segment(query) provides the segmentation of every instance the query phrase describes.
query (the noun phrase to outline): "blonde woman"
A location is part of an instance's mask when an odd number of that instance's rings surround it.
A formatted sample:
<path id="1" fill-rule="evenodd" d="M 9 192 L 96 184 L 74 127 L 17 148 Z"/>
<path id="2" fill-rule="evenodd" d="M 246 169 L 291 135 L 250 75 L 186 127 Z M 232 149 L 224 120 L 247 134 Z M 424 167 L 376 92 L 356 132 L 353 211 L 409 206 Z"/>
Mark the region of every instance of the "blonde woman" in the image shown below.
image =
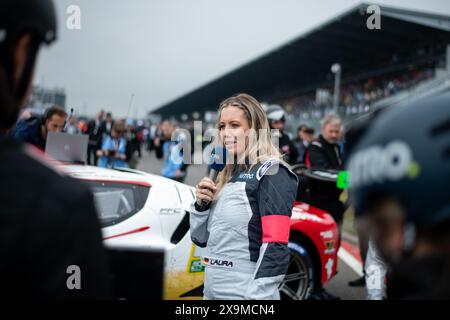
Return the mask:
<path id="1" fill-rule="evenodd" d="M 297 177 L 282 160 L 282 156 L 271 140 L 268 119 L 259 102 L 248 94 L 238 94 L 223 101 L 220 105 L 218 123 L 218 142 L 228 150 L 229 157 L 234 163 L 228 164 L 218 177 L 216 183 L 205 176 L 196 187 L 196 200 L 191 207 L 190 224 L 192 241 L 199 246 L 207 248 L 207 255 L 202 259 L 206 267 L 205 274 L 204 299 L 279 299 L 278 287 L 283 279 L 289 262 L 288 244 L 291 212 L 297 191 Z M 204 202 L 211 204 L 205 209 Z"/>

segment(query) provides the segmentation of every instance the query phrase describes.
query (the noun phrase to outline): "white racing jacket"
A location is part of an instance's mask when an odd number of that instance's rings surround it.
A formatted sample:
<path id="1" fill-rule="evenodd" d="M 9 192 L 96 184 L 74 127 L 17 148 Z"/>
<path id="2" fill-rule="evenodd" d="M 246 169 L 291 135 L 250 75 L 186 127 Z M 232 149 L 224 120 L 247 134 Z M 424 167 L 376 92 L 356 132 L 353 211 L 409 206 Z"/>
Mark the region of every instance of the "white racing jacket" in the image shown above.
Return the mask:
<path id="1" fill-rule="evenodd" d="M 198 246 L 207 248 L 207 255 L 202 259 L 206 267 L 205 276 L 204 299 L 279 299 L 278 287 L 285 275 L 289 261 L 288 243 L 290 226 L 290 218 L 297 191 L 298 177 L 285 166 L 276 160 L 269 160 L 254 166 L 251 170 L 235 170 L 229 182 L 225 185 L 212 203 L 210 209 L 203 211 L 194 203 L 191 207 L 190 224 L 192 241 Z"/>

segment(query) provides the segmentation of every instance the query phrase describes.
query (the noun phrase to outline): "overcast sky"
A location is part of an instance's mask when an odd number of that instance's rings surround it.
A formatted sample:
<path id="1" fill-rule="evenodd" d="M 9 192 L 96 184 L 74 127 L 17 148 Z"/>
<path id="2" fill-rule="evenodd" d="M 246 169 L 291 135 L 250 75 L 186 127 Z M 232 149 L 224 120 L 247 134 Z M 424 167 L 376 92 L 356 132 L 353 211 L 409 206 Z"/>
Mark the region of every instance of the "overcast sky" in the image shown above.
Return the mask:
<path id="1" fill-rule="evenodd" d="M 129 117 L 143 116 L 146 112 L 172 100 L 289 41 L 308 30 L 361 2 L 356 0 L 181 0 L 56 0 L 59 24 L 59 38 L 57 43 L 41 51 L 34 82 L 49 87 L 63 87 L 66 91 L 68 108 L 73 107 L 77 112 L 92 115 L 101 108 L 112 111 L 115 116 L 126 116 L 131 95 L 135 94 Z M 450 15 L 450 0 L 380 0 L 373 2 L 403 8 L 422 10 Z M 70 5 L 77 5 L 81 10 L 81 30 L 70 30 L 65 26 L 69 15 L 65 12 Z"/>

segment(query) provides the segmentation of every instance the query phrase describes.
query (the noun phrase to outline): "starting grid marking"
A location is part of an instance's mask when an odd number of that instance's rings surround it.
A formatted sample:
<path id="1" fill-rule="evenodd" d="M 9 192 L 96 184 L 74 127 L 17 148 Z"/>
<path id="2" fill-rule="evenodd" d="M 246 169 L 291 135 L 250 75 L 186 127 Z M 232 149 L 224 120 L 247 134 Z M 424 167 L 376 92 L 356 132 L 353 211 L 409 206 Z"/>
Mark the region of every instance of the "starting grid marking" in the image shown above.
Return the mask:
<path id="1" fill-rule="evenodd" d="M 354 246 L 346 242 L 342 241 L 341 246 L 338 252 L 338 257 L 346 264 L 357 274 L 360 276 L 363 276 L 362 268 L 362 264 L 361 257 L 360 257 L 358 249 Z"/>

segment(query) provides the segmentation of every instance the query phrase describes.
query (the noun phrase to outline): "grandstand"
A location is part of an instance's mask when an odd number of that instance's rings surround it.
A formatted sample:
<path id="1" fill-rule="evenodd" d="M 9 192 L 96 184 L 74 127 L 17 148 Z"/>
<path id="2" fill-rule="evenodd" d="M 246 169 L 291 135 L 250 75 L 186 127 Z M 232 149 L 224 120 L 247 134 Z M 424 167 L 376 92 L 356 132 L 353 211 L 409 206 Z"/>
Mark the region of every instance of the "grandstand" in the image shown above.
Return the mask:
<path id="1" fill-rule="evenodd" d="M 221 100 L 237 92 L 246 92 L 269 104 L 276 103 L 284 106 L 289 113 L 288 128 L 292 132 L 300 122 L 308 122 L 317 128 L 319 119 L 332 108 L 332 101 L 334 77 L 330 69 L 332 64 L 339 63 L 342 67 L 342 77 L 338 112 L 347 121 L 377 108 L 448 90 L 450 85 L 450 17 L 441 15 L 381 6 L 381 29 L 369 30 L 366 24 L 369 15 L 367 11 L 368 4 L 361 4 L 297 37 L 291 41 L 162 106 L 151 112 L 166 117 L 179 116 L 186 113 L 192 120 L 194 113 L 202 114 L 216 109 Z"/>

